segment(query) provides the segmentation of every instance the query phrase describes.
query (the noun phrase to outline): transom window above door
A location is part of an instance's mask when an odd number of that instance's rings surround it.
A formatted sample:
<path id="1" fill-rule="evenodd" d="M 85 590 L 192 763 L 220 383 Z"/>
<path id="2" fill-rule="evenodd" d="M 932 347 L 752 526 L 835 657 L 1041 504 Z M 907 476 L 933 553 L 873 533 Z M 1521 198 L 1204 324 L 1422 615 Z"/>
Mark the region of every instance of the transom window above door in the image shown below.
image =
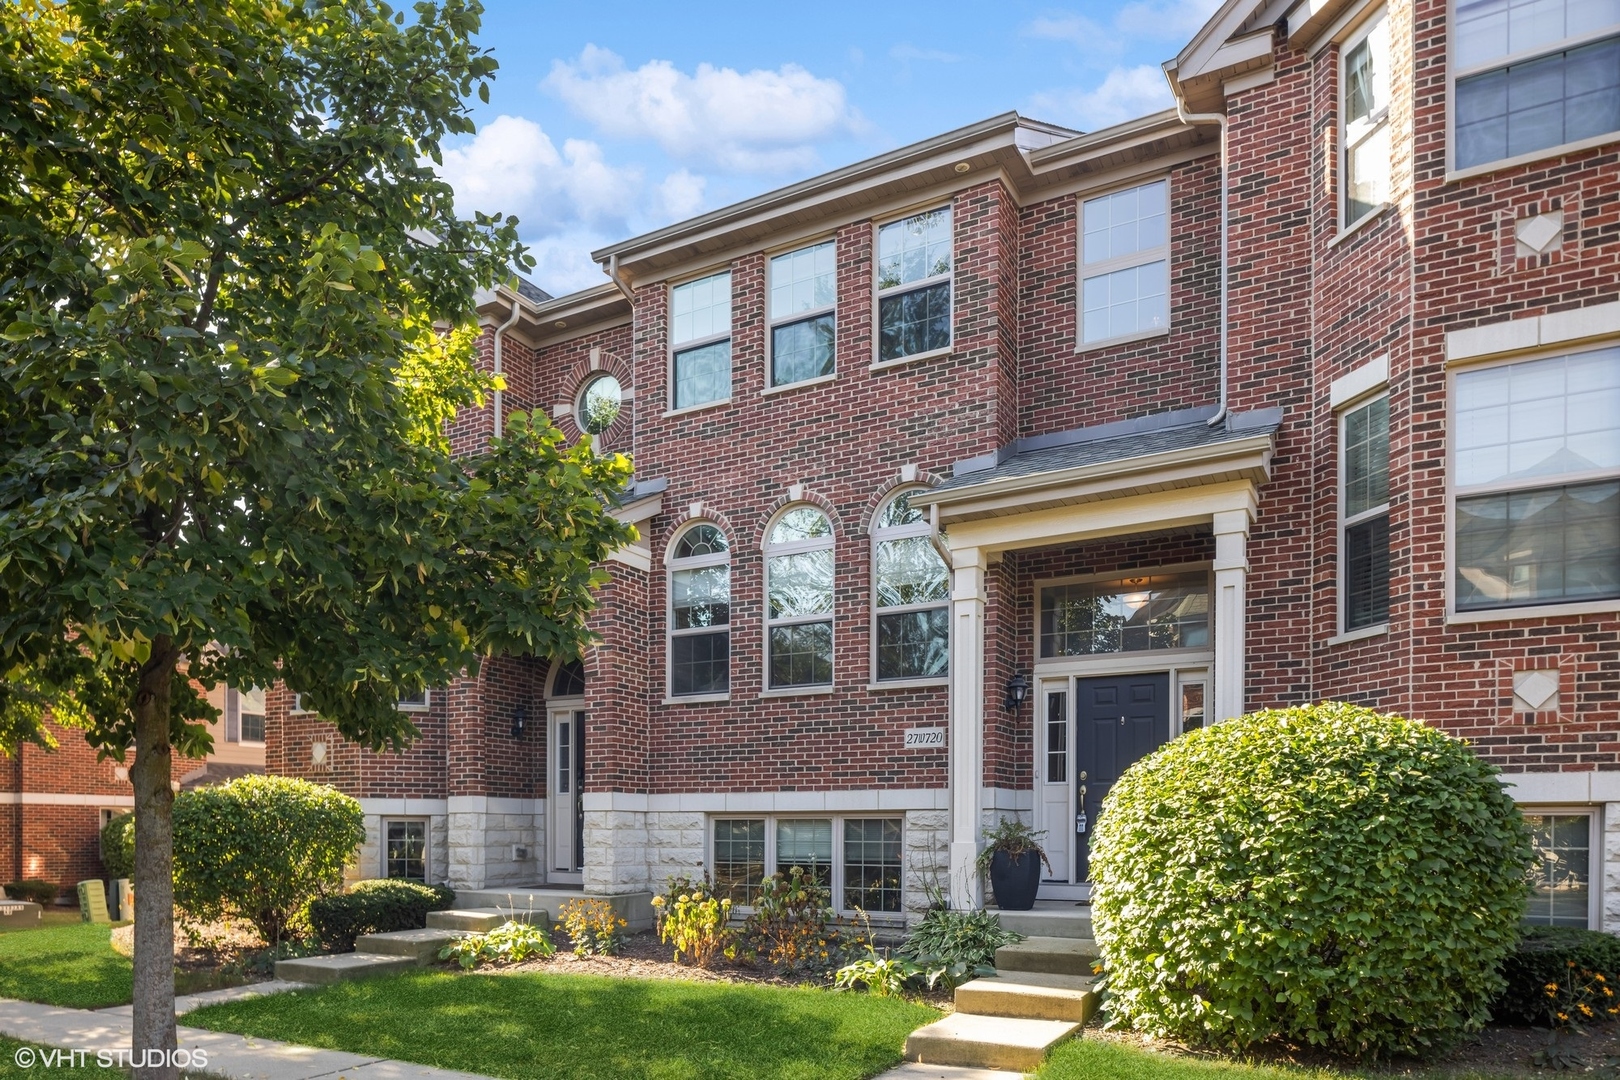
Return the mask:
<path id="1" fill-rule="evenodd" d="M 1040 620 L 1040 655 L 1044 658 L 1159 650 L 1205 648 L 1210 646 L 1209 579 L 1204 571 L 1166 575 L 1144 575 L 1078 584 L 1048 586 L 1041 591 Z"/>

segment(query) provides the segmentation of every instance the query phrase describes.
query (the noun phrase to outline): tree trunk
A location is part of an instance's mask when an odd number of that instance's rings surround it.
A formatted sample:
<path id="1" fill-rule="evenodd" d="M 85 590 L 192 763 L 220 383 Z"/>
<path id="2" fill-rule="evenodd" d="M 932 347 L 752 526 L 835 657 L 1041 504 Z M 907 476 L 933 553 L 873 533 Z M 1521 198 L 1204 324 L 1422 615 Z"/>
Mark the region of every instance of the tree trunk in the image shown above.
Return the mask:
<path id="1" fill-rule="evenodd" d="M 172 753 L 170 736 L 171 682 L 178 661 L 167 636 L 154 640 L 149 661 L 141 669 L 135 702 L 136 756 L 130 771 L 135 799 L 134 935 L 132 1051 L 135 1080 L 176 1080 L 179 1071 L 172 1064 L 177 1041 L 174 1007 L 174 912 L 173 908 Z"/>

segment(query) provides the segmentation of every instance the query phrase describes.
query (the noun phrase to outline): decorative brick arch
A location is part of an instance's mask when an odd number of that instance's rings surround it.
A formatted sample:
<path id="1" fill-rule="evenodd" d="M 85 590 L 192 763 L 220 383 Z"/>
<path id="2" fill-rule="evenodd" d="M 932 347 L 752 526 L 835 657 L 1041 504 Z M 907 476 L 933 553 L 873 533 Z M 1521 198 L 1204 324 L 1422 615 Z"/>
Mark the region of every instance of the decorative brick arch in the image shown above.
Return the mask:
<path id="1" fill-rule="evenodd" d="M 919 468 L 909 479 L 905 473 L 896 475 L 879 487 L 863 509 L 860 525 L 862 535 L 870 536 L 877 511 L 895 492 L 903 488 L 918 487 L 933 487 L 943 483 L 946 478 Z"/>
<path id="2" fill-rule="evenodd" d="M 594 367 L 589 355 L 575 362 L 562 375 L 560 385 L 568 389 L 570 412 L 566 416 L 554 418 L 554 422 L 570 442 L 576 440 L 585 434 L 578 415 L 580 399 L 587 382 L 599 375 L 612 375 L 619 383 L 622 397 L 620 413 L 606 430 L 593 437 L 598 445 L 604 447 L 618 447 L 622 441 L 627 443 L 633 424 L 635 397 L 631 364 L 615 354 L 602 349 L 598 354 L 598 363 Z"/>
<path id="3" fill-rule="evenodd" d="M 739 548 L 739 534 L 726 517 L 707 505 L 699 503 L 695 512 L 690 508 L 679 516 L 666 533 L 663 546 L 662 566 L 667 567 L 672 557 L 672 551 L 676 539 L 685 529 L 697 522 L 707 522 L 718 527 L 727 540 L 731 553 L 735 556 Z"/>
<path id="4" fill-rule="evenodd" d="M 788 508 L 799 505 L 813 506 L 826 515 L 833 529 L 834 540 L 836 541 L 842 524 L 840 516 L 831 500 L 817 493 L 806 490 L 801 487 L 796 491 L 790 490 L 777 499 L 762 516 L 757 545 L 763 548 L 769 535 L 769 530 L 773 522 Z"/>

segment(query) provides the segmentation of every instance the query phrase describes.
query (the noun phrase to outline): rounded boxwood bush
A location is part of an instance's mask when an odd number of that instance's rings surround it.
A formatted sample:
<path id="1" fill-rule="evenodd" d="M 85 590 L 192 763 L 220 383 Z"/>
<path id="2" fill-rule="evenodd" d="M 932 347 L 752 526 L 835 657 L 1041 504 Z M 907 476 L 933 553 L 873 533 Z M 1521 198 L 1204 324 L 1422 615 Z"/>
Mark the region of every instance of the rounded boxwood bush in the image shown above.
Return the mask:
<path id="1" fill-rule="evenodd" d="M 1190 733 L 1131 766 L 1109 793 L 1092 842 L 1093 916 L 1113 1018 L 1156 1036 L 1233 1050 L 1276 1039 L 1360 1058 L 1432 1052 L 1483 1026 L 1503 982 L 1497 968 L 1518 941 L 1530 854 L 1528 830 L 1492 767 L 1455 739 L 1419 723 L 1346 704 L 1323 704 L 1257 713 Z"/>
<path id="2" fill-rule="evenodd" d="M 363 935 L 425 928 L 428 912 L 448 909 L 454 901 L 455 893 L 444 885 L 427 885 L 402 879 L 369 879 L 356 882 L 349 891 L 319 897 L 309 903 L 308 918 L 311 929 L 321 948 L 328 952 L 353 952 L 357 938 Z"/>
<path id="3" fill-rule="evenodd" d="M 249 920 L 268 944 L 282 941 L 313 899 L 341 888 L 343 867 L 351 861 L 364 838 L 363 813 L 358 801 L 332 788 L 288 777 L 248 775 L 224 784 L 185 791 L 175 798 L 173 812 L 175 904 L 193 918 L 204 922 L 227 916 Z"/>
<path id="4" fill-rule="evenodd" d="M 113 816 L 101 829 L 101 850 L 103 866 L 109 878 L 116 880 L 132 878 L 134 870 L 134 812 L 127 812 Z"/>

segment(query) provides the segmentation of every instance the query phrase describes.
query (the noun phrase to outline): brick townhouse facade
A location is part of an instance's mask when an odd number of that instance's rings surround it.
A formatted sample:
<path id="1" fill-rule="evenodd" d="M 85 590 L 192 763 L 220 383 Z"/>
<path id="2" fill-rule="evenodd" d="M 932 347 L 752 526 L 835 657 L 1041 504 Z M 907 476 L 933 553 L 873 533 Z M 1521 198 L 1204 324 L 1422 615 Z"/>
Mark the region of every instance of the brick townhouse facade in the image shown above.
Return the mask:
<path id="1" fill-rule="evenodd" d="M 1505 0 L 1229 0 L 1165 69 L 1177 108 L 1086 135 L 1006 114 L 594 252 L 610 280 L 566 297 L 499 289 L 483 299 L 483 363 L 507 380 L 502 398 L 456 422 L 459 445 L 475 449 L 511 409 L 543 409 L 567 431 L 633 456 L 637 478 L 620 511 L 641 538 L 614 559 L 593 623 L 601 643 L 579 659 L 502 658 L 418 703 L 423 739 L 397 757 L 345 745 L 284 686 L 269 693 L 269 769 L 330 780 L 366 804 L 369 839 L 356 872 L 446 879 L 460 886 L 576 885 L 605 894 L 658 889 L 670 874 L 707 872 L 745 906 L 760 876 L 781 866 L 813 865 L 841 907 L 902 916 L 942 891 L 962 905 L 984 901 L 971 866 L 984 823 L 1014 814 L 1045 830 L 1054 869 L 1042 897 L 1085 897 L 1087 840 L 1110 784 L 1131 761 L 1186 730 L 1260 708 L 1339 698 L 1413 716 L 1465 738 L 1497 765 L 1532 822 L 1542 857 L 1531 919 L 1620 930 L 1620 8 L 1558 0 L 1524 9 Z"/>

